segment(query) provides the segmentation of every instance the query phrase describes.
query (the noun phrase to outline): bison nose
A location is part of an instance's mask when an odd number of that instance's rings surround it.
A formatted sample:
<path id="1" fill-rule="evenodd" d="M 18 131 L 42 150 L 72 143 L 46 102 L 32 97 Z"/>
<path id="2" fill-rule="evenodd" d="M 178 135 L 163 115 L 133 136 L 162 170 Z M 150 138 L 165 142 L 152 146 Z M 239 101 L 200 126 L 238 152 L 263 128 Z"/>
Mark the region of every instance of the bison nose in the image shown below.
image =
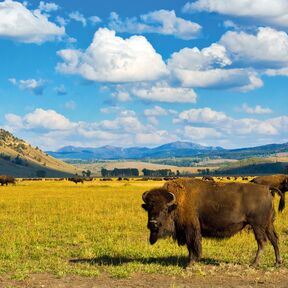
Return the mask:
<path id="1" fill-rule="evenodd" d="M 148 228 L 152 230 L 158 230 L 158 224 L 156 220 L 150 220 L 148 224 Z"/>

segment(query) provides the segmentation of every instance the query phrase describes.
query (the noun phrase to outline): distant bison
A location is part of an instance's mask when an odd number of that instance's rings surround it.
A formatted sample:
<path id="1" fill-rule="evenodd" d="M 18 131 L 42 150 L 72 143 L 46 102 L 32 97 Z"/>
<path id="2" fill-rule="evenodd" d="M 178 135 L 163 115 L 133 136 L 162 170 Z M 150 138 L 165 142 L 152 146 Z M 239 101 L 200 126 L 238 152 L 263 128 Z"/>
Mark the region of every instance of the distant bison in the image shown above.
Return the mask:
<path id="1" fill-rule="evenodd" d="M 213 181 L 214 183 L 214 178 L 211 176 L 204 176 L 203 175 L 202 180 L 207 181 Z"/>
<path id="2" fill-rule="evenodd" d="M 84 181 L 82 178 L 78 177 L 71 177 L 69 178 L 68 179 L 68 180 L 75 183 L 75 184 L 80 183 L 82 183 L 83 185 Z"/>
<path id="3" fill-rule="evenodd" d="M 0 176 L 0 182 L 1 186 L 5 186 L 4 185 L 8 186 L 9 182 L 11 184 L 16 184 L 16 180 L 13 176 L 1 175 Z"/>
<path id="4" fill-rule="evenodd" d="M 248 224 L 252 227 L 258 245 L 258 249 L 252 265 L 257 266 L 259 262 L 259 257 L 263 248 L 266 239 L 268 238 L 274 248 L 276 260 L 276 264 L 282 263 L 278 246 L 278 238 L 274 226 L 275 213 L 273 203 L 273 197 L 269 187 L 248 183 L 219 183 L 194 179 L 179 179 L 172 181 L 166 182 L 163 187 L 153 189 L 143 194 L 142 198 L 145 203 L 141 205 L 148 213 L 148 228 L 150 231 L 150 243 L 153 244 L 160 238 L 171 236 L 178 242 L 178 245 L 187 245 L 189 253 L 188 262 L 188 267 L 196 261 L 200 259 L 202 251 L 201 237 L 224 238 L 230 237 L 240 231 Z M 283 210 L 285 205 L 285 200 L 282 194 L 279 206 L 279 210 Z"/>
<path id="5" fill-rule="evenodd" d="M 278 189 L 283 193 L 286 193 L 284 192 L 288 191 L 288 175 L 282 174 L 275 174 L 277 175 L 259 176 L 250 181 L 251 182 L 257 184 L 263 185 L 267 185 L 271 187 L 274 187 Z"/>

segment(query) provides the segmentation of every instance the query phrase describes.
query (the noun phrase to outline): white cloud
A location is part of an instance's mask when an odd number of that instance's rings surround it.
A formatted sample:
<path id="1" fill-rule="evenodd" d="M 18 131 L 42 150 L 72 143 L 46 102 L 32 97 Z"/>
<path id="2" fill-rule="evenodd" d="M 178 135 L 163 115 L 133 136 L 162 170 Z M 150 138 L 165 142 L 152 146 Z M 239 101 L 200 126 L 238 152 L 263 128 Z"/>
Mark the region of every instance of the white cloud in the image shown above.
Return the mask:
<path id="1" fill-rule="evenodd" d="M 178 130 L 178 133 L 182 134 L 182 137 L 184 136 L 187 139 L 189 139 L 193 141 L 197 141 L 205 139 L 205 140 L 210 139 L 220 138 L 221 137 L 221 133 L 215 129 L 213 128 L 201 127 L 185 126 L 183 130 Z M 185 134 L 183 136 L 182 132 L 183 133 Z"/>
<path id="2" fill-rule="evenodd" d="M 241 110 L 248 114 L 268 114 L 274 112 L 269 108 L 265 108 L 259 105 L 256 105 L 254 108 L 249 106 L 248 104 L 244 103 Z"/>
<path id="3" fill-rule="evenodd" d="M 288 76 L 288 68 L 282 68 L 280 69 L 267 69 L 265 72 L 266 75 L 271 76 Z"/>
<path id="4" fill-rule="evenodd" d="M 153 108 L 147 109 L 144 110 L 144 115 L 147 116 L 163 116 L 168 115 L 168 114 L 167 110 L 159 106 L 154 106 Z"/>
<path id="5" fill-rule="evenodd" d="M 232 63 L 227 54 L 226 48 L 224 46 L 214 43 L 212 45 L 206 48 L 200 50 L 196 47 L 192 48 L 184 48 L 177 52 L 173 53 L 171 57 L 168 61 L 168 65 L 171 70 L 173 69 L 198 70 L 205 70 L 210 69 L 214 67 L 223 67 L 231 65 Z"/>
<path id="6" fill-rule="evenodd" d="M 61 25 L 59 26 L 66 26 L 68 24 L 68 20 L 60 16 L 56 16 L 56 17 L 55 21 Z"/>
<path id="7" fill-rule="evenodd" d="M 38 80 L 34 79 L 21 80 L 17 81 L 15 78 L 11 78 L 7 80 L 14 85 L 19 87 L 22 90 L 27 90 L 32 92 L 36 95 L 42 95 L 45 87 L 45 81 L 41 79 Z"/>
<path id="8" fill-rule="evenodd" d="M 75 11 L 69 14 L 69 18 L 77 22 L 79 22 L 85 27 L 87 25 L 87 21 L 83 14 L 82 15 L 79 11 Z"/>
<path id="9" fill-rule="evenodd" d="M 161 81 L 154 84 L 149 84 L 135 85 L 131 90 L 131 94 L 144 100 L 163 102 L 174 103 L 196 103 L 197 96 L 194 90 L 189 88 L 176 87 L 172 87 L 165 81 Z"/>
<path id="10" fill-rule="evenodd" d="M 120 86 L 122 85 L 117 85 L 116 89 L 111 95 L 119 101 L 122 102 L 126 102 L 131 100 L 131 98 L 129 92 L 125 90 L 125 87 Z"/>
<path id="11" fill-rule="evenodd" d="M 176 124 L 180 124 L 182 123 L 185 125 L 193 123 L 195 125 L 202 126 L 199 128 L 212 128 L 224 137 L 230 138 L 239 136 L 244 137 L 259 135 L 263 135 L 267 136 L 274 135 L 279 135 L 284 132 L 288 132 L 288 117 L 284 116 L 275 118 L 271 118 L 266 120 L 260 120 L 253 118 L 245 118 L 235 119 L 226 115 L 225 113 L 213 110 L 207 107 L 206 108 L 194 109 L 183 111 L 172 121 Z M 250 107 L 249 112 L 253 112 L 255 114 L 260 114 L 264 112 L 268 113 L 268 110 L 261 107 L 251 108 Z"/>
<path id="12" fill-rule="evenodd" d="M 49 12 L 56 11 L 60 8 L 59 7 L 56 3 L 50 2 L 49 2 L 40 1 L 39 5 L 39 9 L 40 11 Z"/>
<path id="13" fill-rule="evenodd" d="M 155 80 L 167 74 L 166 66 L 162 59 L 161 55 L 157 54 L 151 44 L 142 36 L 133 36 L 127 39 L 115 36 L 115 32 L 105 28 L 101 28 L 95 33 L 93 41 L 89 47 L 84 51 L 68 49 L 59 51 L 58 55 L 62 58 L 64 62 L 57 65 L 58 71 L 68 74 L 78 74 L 88 80 L 106 82 L 123 82 L 144 81 Z"/>
<path id="14" fill-rule="evenodd" d="M 4 38 L 26 43 L 35 43 L 40 44 L 47 41 L 51 41 L 60 38 L 65 35 L 65 27 L 60 27 L 53 23 L 48 20 L 48 16 L 43 14 L 38 10 L 31 11 L 21 3 L 16 1 L 6 0 L 0 3 L 0 38 Z"/>
<path id="15" fill-rule="evenodd" d="M 161 107 L 156 105 L 156 106 L 152 107 L 154 108 L 146 109 L 144 111 L 144 115 L 149 117 L 153 116 L 156 117 L 161 116 L 165 116 L 171 114 L 173 114 L 178 113 L 174 110 L 170 109 L 165 109 Z"/>
<path id="16" fill-rule="evenodd" d="M 245 92 L 253 89 L 262 87 L 263 85 L 262 79 L 258 78 L 257 73 L 246 69 L 215 69 L 199 71 L 195 70 L 190 70 L 176 69 L 173 71 L 174 77 L 179 80 L 184 87 L 207 88 L 211 88 L 232 89 Z"/>
<path id="17" fill-rule="evenodd" d="M 288 66 L 288 35 L 283 31 L 278 31 L 268 27 L 263 28 L 258 28 L 257 35 L 249 34 L 242 32 L 227 31 L 221 38 L 219 42 L 221 45 L 225 46 L 227 50 L 230 54 L 233 60 L 233 62 L 237 62 L 242 64 L 251 65 L 269 68 Z"/>
<path id="18" fill-rule="evenodd" d="M 122 20 L 117 13 L 113 12 L 110 15 L 110 23 L 108 24 L 110 28 L 118 32 L 126 32 L 134 34 L 151 33 L 156 33 L 166 35 L 170 35 L 174 36 L 178 38 L 187 40 L 195 38 L 201 30 L 201 26 L 200 25 L 176 16 L 174 9 L 170 11 L 166 10 L 158 10 L 145 14 L 141 15 L 138 19 L 135 17 Z"/>
<path id="19" fill-rule="evenodd" d="M 287 0 L 272 0 L 274 1 L 266 0 L 230 0 L 228 6 L 226 0 L 198 0 L 198 1 L 186 3 L 182 10 L 185 12 L 203 11 L 220 13 L 221 14 L 254 19 L 257 24 L 261 23 L 274 25 L 279 26 L 288 27 L 288 4 Z"/>
<path id="20" fill-rule="evenodd" d="M 22 117 L 14 114 L 5 114 L 5 118 L 8 123 L 7 124 L 13 128 L 17 128 L 21 127 L 23 129 L 36 129 L 59 130 L 67 130 L 73 128 L 74 124 L 70 122 L 67 118 L 53 110 L 45 110 L 40 108 L 36 108 L 33 112 L 27 114 Z M 16 122 L 16 127 L 14 126 Z"/>
<path id="21" fill-rule="evenodd" d="M 249 69 L 232 68 L 228 69 L 226 67 L 231 65 L 232 62 L 225 47 L 216 43 L 214 43 L 210 46 L 201 50 L 196 47 L 191 49 L 187 48 L 182 49 L 178 52 L 173 53 L 171 57 L 168 61 L 168 67 L 174 78 L 181 82 L 182 86 L 187 87 L 213 88 L 236 89 L 240 91 L 248 91 L 262 86 L 263 84 L 260 78 L 258 78 L 257 73 Z"/>
<path id="22" fill-rule="evenodd" d="M 87 122 L 83 121 L 73 122 L 68 119 L 64 115 L 60 114 L 53 110 L 46 110 L 38 108 L 30 113 L 21 116 L 9 113 L 5 115 L 6 123 L 5 128 L 11 131 L 20 131 L 26 135 L 25 139 L 29 140 L 30 136 L 33 144 L 41 146 L 45 149 L 53 149 L 58 148 L 64 145 L 91 146 L 112 145 L 122 146 L 141 145 L 145 144 L 150 145 L 163 144 L 174 138 L 171 134 L 169 137 L 167 130 L 157 130 L 153 125 L 143 123 L 138 118 L 135 112 L 131 110 L 119 110 L 117 116 L 111 120 L 103 120 L 99 122 Z"/>
<path id="23" fill-rule="evenodd" d="M 174 122 L 179 123 L 179 122 L 194 123 L 217 123 L 227 121 L 228 118 L 225 113 L 216 111 L 208 107 L 203 108 L 186 110 L 180 113 L 179 113 L 178 117 L 174 119 Z"/>
<path id="24" fill-rule="evenodd" d="M 97 24 L 101 22 L 102 22 L 101 18 L 97 16 L 93 16 L 89 17 L 89 19 L 92 23 L 93 24 Z"/>

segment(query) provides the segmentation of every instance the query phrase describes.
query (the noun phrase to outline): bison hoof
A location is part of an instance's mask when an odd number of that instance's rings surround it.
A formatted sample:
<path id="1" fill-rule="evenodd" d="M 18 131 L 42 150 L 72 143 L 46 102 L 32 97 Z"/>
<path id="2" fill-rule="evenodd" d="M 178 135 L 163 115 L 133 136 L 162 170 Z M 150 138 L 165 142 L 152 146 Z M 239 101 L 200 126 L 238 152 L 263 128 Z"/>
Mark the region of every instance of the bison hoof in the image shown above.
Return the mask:
<path id="1" fill-rule="evenodd" d="M 275 266 L 278 267 L 279 267 L 283 264 L 283 260 L 281 259 L 280 259 L 276 261 Z"/>

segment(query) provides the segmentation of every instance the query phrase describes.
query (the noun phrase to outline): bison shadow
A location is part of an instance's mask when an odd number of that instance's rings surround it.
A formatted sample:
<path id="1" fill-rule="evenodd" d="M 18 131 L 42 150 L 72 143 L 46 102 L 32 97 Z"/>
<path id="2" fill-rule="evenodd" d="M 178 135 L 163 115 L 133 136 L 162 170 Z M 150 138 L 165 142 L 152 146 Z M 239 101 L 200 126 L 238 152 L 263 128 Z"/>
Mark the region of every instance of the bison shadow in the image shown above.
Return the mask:
<path id="1" fill-rule="evenodd" d="M 143 264 L 159 264 L 163 266 L 168 266 L 172 265 L 175 266 L 186 267 L 187 263 L 187 257 L 180 257 L 174 256 L 162 257 L 140 258 L 119 257 L 113 256 L 104 255 L 99 257 L 93 258 L 82 258 L 70 259 L 69 262 L 73 264 L 78 264 L 78 263 L 82 264 L 97 265 L 101 266 L 102 265 L 107 265 L 120 266 L 127 263 L 136 262 Z M 209 258 L 202 258 L 200 262 L 206 265 L 210 265 L 219 266 L 220 262 L 217 260 Z M 223 262 L 225 261 L 220 261 Z M 224 262 L 227 263 L 229 262 Z"/>

